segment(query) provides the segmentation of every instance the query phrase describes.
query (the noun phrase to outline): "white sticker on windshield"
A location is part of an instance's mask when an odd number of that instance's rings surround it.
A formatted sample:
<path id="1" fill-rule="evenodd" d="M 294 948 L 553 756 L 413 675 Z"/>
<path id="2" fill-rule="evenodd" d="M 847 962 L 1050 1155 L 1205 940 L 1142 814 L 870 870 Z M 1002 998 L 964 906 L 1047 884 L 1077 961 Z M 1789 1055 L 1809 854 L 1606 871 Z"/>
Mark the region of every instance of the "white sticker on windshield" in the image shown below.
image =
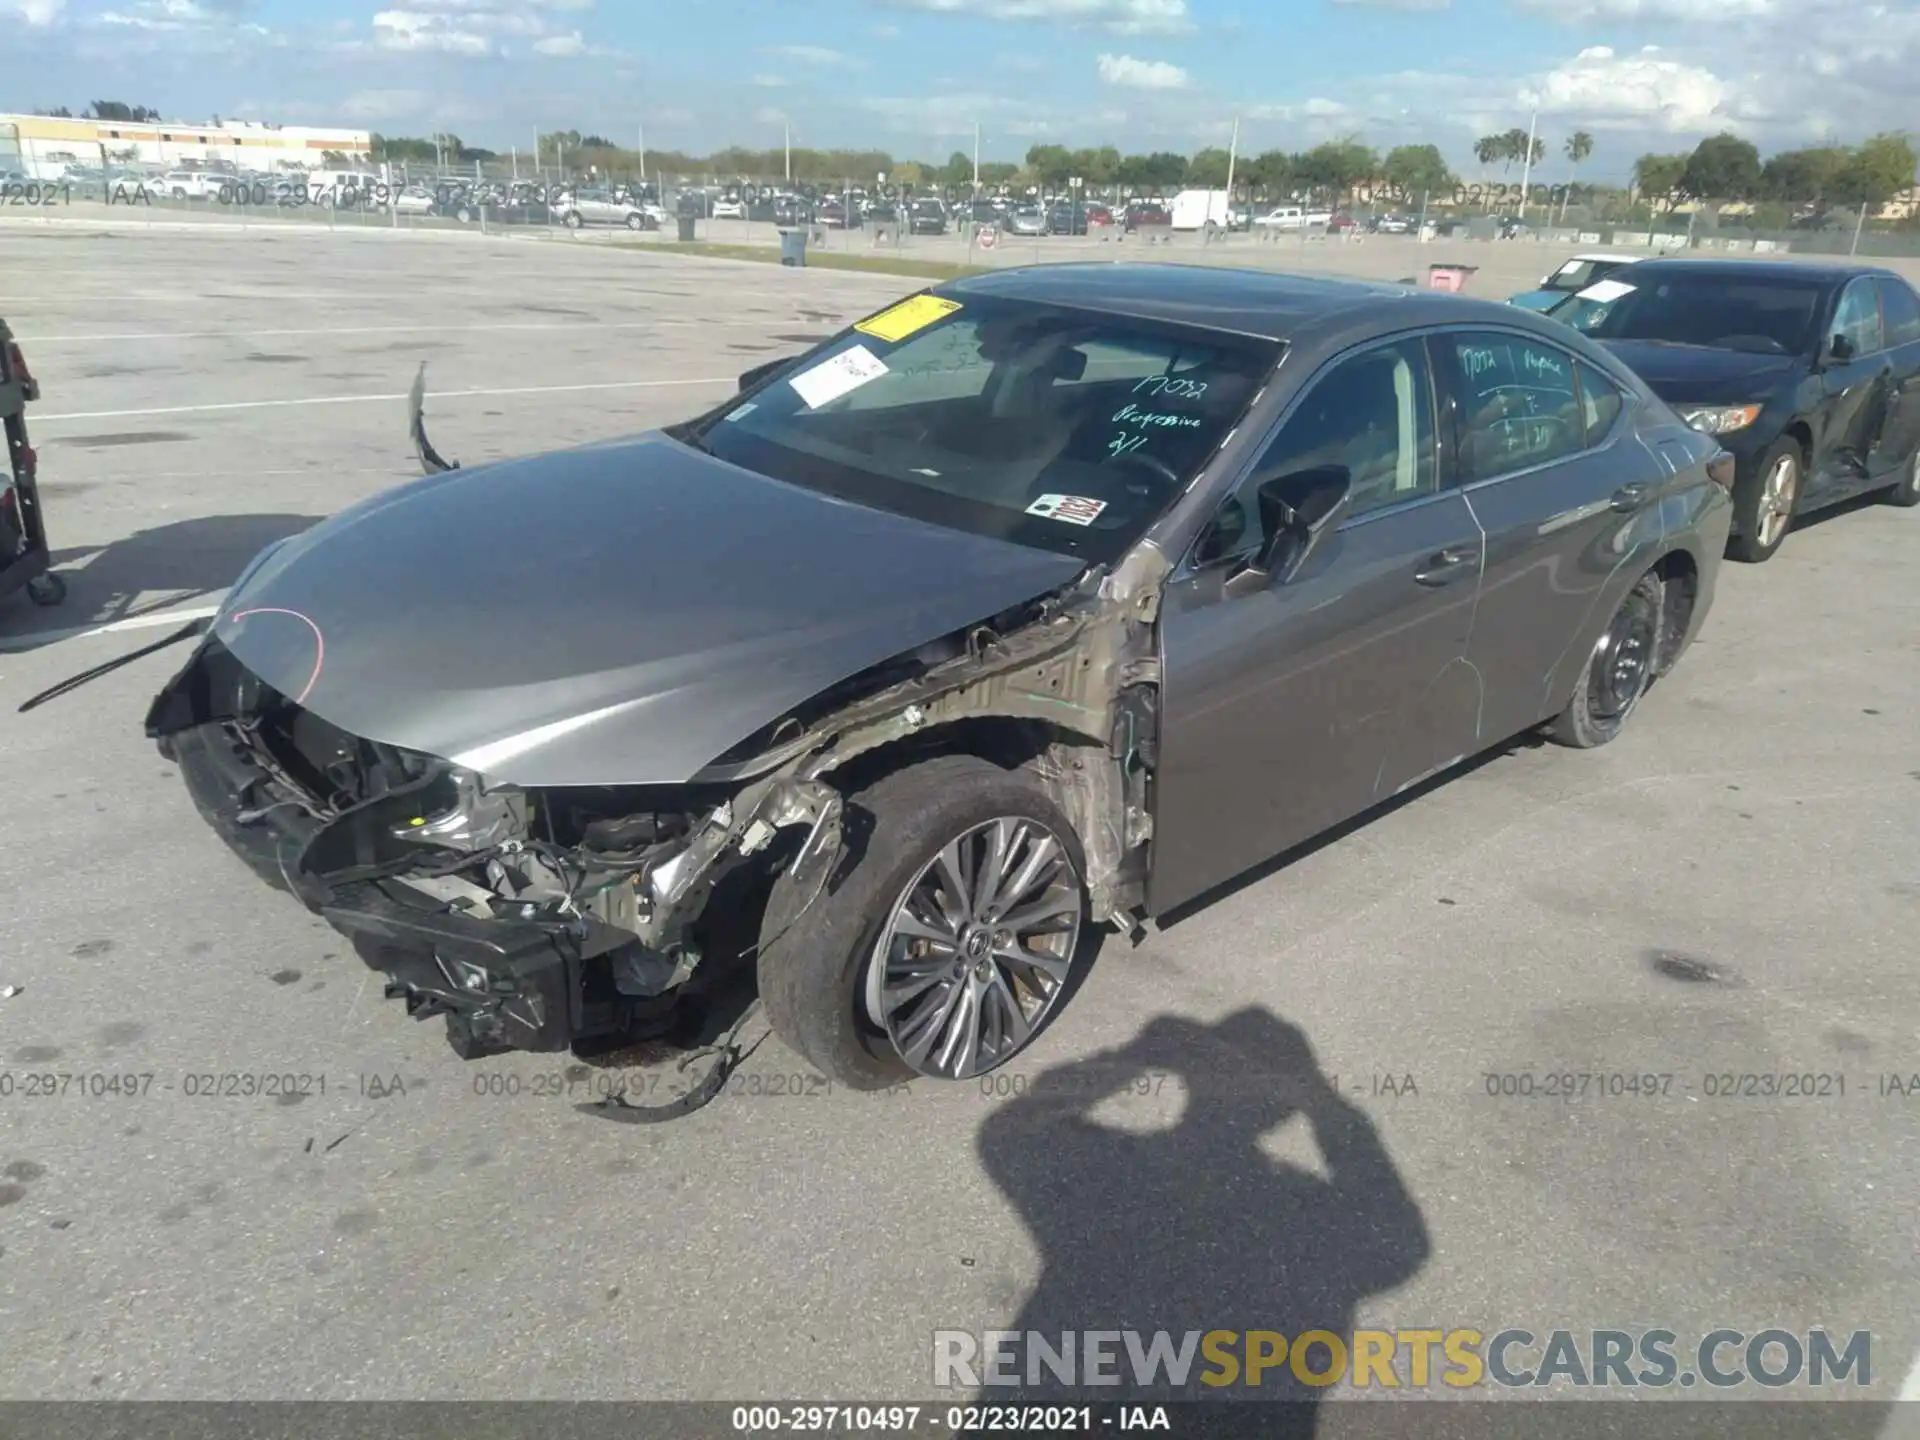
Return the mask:
<path id="1" fill-rule="evenodd" d="M 757 409 L 756 403 L 748 402 L 734 409 L 724 417 L 727 422 L 738 421 Z"/>
<path id="2" fill-rule="evenodd" d="M 1046 518 L 1050 518 L 1084 527 L 1092 524 L 1107 506 L 1105 501 L 1088 497 L 1051 493 L 1040 496 L 1026 508 L 1025 514 Z"/>
<path id="3" fill-rule="evenodd" d="M 1611 278 L 1600 280 L 1578 293 L 1578 297 L 1599 303 L 1609 303 L 1631 293 L 1636 287 Z"/>
<path id="4" fill-rule="evenodd" d="M 789 383 L 809 408 L 816 409 L 888 373 L 886 365 L 863 346 L 856 345 L 792 377 Z"/>

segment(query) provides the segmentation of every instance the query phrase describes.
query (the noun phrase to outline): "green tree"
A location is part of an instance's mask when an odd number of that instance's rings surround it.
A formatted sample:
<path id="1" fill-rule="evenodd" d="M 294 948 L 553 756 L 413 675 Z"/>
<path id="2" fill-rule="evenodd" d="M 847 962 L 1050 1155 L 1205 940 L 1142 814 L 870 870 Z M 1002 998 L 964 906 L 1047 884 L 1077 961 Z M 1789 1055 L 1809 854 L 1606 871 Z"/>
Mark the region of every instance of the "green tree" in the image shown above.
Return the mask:
<path id="1" fill-rule="evenodd" d="M 940 169 L 938 177 L 945 184 L 957 186 L 970 184 L 973 177 L 973 159 L 967 154 L 957 150 L 951 153 L 945 165 Z"/>
<path id="2" fill-rule="evenodd" d="M 1832 198 L 1837 204 L 1881 206 L 1914 186 L 1916 182 L 1916 153 L 1912 141 L 1904 134 L 1883 133 L 1874 135 L 1853 151 L 1832 180 Z"/>
<path id="3" fill-rule="evenodd" d="M 1762 163 L 1757 149 L 1751 142 L 1727 132 L 1703 139 L 1688 158 L 1677 187 L 1688 196 L 1696 200 L 1741 201 L 1752 198 L 1761 191 Z"/>
<path id="4" fill-rule="evenodd" d="M 1297 180 L 1311 190 L 1325 195 L 1331 202 L 1338 204 L 1357 187 L 1380 174 L 1380 162 L 1377 153 L 1352 136 L 1317 146 L 1295 158 L 1295 175 Z"/>
<path id="5" fill-rule="evenodd" d="M 985 185 L 998 187 L 1010 183 L 1017 173 L 1019 167 L 1009 162 L 983 162 L 980 168 L 981 182 Z"/>
<path id="6" fill-rule="evenodd" d="M 1063 146 L 1049 144 L 1032 146 L 1026 154 L 1026 164 L 1041 184 L 1051 187 L 1063 185 L 1073 172 L 1073 154 Z"/>
<path id="7" fill-rule="evenodd" d="M 1279 200 L 1290 194 L 1294 184 L 1294 157 L 1285 151 L 1270 150 L 1253 157 L 1246 165 L 1247 181 L 1252 191 L 1270 200 Z"/>
<path id="8" fill-rule="evenodd" d="M 1507 159 L 1506 136 L 1490 134 L 1481 137 L 1474 143 L 1474 154 L 1477 161 L 1482 167 L 1488 167 L 1497 162 Z"/>
<path id="9" fill-rule="evenodd" d="M 1570 174 L 1569 191 L 1572 187 L 1571 175 L 1593 154 L 1595 143 L 1593 135 L 1583 130 L 1576 130 L 1566 138 L 1563 149 L 1570 163 Z"/>
<path id="10" fill-rule="evenodd" d="M 926 183 L 926 170 L 920 163 L 905 161 L 893 166 L 890 173 L 890 181 L 894 186 L 909 187 L 916 187 Z"/>
<path id="11" fill-rule="evenodd" d="M 1766 197 L 1776 201 L 1824 206 L 1831 200 L 1834 181 L 1852 158 L 1851 152 L 1843 146 L 1821 146 L 1781 152 L 1769 158 L 1763 167 L 1760 188 Z"/>
<path id="12" fill-rule="evenodd" d="M 1226 184 L 1230 162 L 1229 152 L 1225 148 L 1209 147 L 1197 152 L 1187 164 L 1184 179 L 1188 185 L 1203 188 L 1219 188 Z"/>
<path id="13" fill-rule="evenodd" d="M 1382 178 L 1403 197 L 1411 201 L 1424 195 L 1451 192 L 1458 183 L 1437 146 L 1432 144 L 1398 146 L 1388 153 L 1380 167 Z"/>
<path id="14" fill-rule="evenodd" d="M 1682 183 L 1689 164 L 1689 156 L 1646 154 L 1636 159 L 1633 169 L 1634 180 L 1642 199 L 1664 211 L 1670 211 L 1681 197 Z"/>

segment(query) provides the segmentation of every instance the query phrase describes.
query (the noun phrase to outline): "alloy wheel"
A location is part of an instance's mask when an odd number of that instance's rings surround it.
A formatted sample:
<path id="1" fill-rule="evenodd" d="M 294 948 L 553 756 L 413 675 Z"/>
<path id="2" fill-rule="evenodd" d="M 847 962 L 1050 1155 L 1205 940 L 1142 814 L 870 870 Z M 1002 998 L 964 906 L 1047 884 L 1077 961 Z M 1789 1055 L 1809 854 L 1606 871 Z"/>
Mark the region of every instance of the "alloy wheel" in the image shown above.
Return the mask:
<path id="1" fill-rule="evenodd" d="M 1797 461 L 1792 454 L 1781 454 L 1764 477 L 1757 511 L 1756 540 L 1761 546 L 1769 549 L 1779 542 L 1791 521 L 1797 489 Z"/>
<path id="2" fill-rule="evenodd" d="M 1591 658 L 1587 698 L 1589 716 L 1598 723 L 1609 726 L 1623 719 L 1638 702 L 1650 683 L 1658 635 L 1659 612 L 1650 597 L 1636 593 L 1630 596 L 1599 641 Z"/>
<path id="3" fill-rule="evenodd" d="M 974 827 L 947 844 L 912 877 L 886 919 L 868 969 L 865 999 L 867 1014 L 910 1068 L 929 1077 L 963 1080 L 988 1072 L 1022 1049 L 1044 1023 L 1064 991 L 1084 920 L 1083 890 L 1068 848 L 1047 825 L 1024 816 L 1003 816 Z"/>

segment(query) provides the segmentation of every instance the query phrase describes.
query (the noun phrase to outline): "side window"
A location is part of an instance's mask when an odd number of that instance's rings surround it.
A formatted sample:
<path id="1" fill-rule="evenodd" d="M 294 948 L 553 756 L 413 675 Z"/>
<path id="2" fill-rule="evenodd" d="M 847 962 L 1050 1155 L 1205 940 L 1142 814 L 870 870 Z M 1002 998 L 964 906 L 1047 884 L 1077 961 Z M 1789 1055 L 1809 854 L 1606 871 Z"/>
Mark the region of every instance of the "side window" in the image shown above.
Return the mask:
<path id="1" fill-rule="evenodd" d="M 1891 347 L 1920 341 L 1920 299 L 1910 285 L 1898 280 L 1883 279 L 1878 282 L 1883 310 L 1887 344 Z"/>
<path id="2" fill-rule="evenodd" d="M 1460 396 L 1460 439 L 1465 482 L 1482 481 L 1569 456 L 1587 447 L 1587 431 L 1576 388 L 1574 360 L 1567 353 L 1543 342 L 1491 332 L 1447 335 L 1443 345 L 1454 365 Z"/>
<path id="3" fill-rule="evenodd" d="M 1884 348 L 1877 290 L 1872 281 L 1862 278 L 1851 282 L 1843 293 L 1836 312 L 1833 331 L 1851 341 L 1856 355 L 1873 354 Z"/>
<path id="4" fill-rule="evenodd" d="M 1416 339 L 1372 349 L 1342 361 L 1315 381 L 1256 464 L 1253 473 L 1266 478 L 1328 465 L 1344 467 L 1352 478 L 1352 498 L 1342 518 L 1349 518 L 1438 489 L 1431 377 L 1423 341 Z M 1252 550 L 1262 541 L 1258 501 L 1250 485 L 1228 500 L 1195 553 L 1200 563 Z"/>
<path id="5" fill-rule="evenodd" d="M 1623 407 L 1624 397 L 1619 388 L 1608 378 L 1590 365 L 1578 364 L 1576 368 L 1584 423 L 1585 443 L 1589 447 L 1600 443 L 1611 430 Z"/>

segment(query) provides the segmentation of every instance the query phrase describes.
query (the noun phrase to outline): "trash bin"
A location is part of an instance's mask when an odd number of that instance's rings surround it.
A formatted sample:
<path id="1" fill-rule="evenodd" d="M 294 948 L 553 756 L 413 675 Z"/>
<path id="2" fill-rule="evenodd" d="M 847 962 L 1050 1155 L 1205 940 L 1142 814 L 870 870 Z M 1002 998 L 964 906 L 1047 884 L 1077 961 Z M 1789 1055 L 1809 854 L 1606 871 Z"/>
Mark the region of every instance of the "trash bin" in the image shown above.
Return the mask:
<path id="1" fill-rule="evenodd" d="M 1432 264 L 1428 268 L 1428 288 L 1451 293 L 1458 293 L 1464 290 L 1470 278 L 1480 267 L 1465 265 Z"/>
<path id="2" fill-rule="evenodd" d="M 693 242 L 696 238 L 696 219 L 692 214 L 682 213 L 677 216 L 677 237 L 680 242 Z"/>
<path id="3" fill-rule="evenodd" d="M 781 265 L 804 267 L 807 242 L 807 235 L 803 229 L 782 227 L 780 233 Z"/>

